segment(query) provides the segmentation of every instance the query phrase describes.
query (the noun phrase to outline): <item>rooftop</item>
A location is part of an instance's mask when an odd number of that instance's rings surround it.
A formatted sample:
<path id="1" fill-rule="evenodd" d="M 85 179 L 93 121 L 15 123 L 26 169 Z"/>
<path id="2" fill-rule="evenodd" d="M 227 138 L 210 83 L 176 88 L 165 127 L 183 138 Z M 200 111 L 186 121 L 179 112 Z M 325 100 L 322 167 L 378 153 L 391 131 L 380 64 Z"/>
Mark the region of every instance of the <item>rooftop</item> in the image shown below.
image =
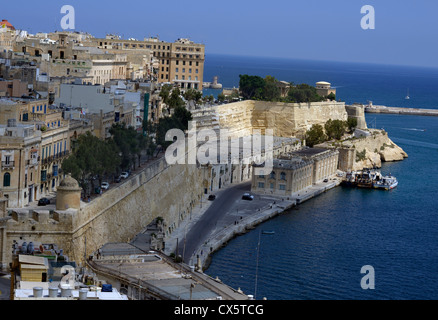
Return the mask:
<path id="1" fill-rule="evenodd" d="M 188 266 L 174 263 L 167 257 L 157 252 L 150 252 L 146 253 L 131 244 L 125 243 L 110 243 L 103 246 L 100 250 L 100 257 L 94 258 L 90 262 L 96 270 L 101 270 L 104 272 L 112 274 L 118 278 L 126 278 L 138 284 L 140 281 L 142 287 L 147 287 L 149 291 L 153 292 L 162 298 L 173 300 L 188 300 L 191 298 L 195 300 L 215 300 L 220 296 L 226 299 L 246 300 L 248 297 L 205 275 L 191 270 Z"/>

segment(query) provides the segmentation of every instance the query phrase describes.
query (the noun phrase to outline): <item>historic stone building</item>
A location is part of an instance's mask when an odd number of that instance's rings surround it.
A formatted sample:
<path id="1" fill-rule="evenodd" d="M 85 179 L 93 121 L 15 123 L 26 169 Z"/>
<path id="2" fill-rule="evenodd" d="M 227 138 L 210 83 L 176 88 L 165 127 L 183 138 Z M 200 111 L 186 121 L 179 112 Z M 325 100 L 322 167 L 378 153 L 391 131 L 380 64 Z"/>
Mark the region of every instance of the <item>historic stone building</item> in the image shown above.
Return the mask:
<path id="1" fill-rule="evenodd" d="M 253 172 L 251 191 L 255 193 L 270 194 L 284 196 L 291 196 L 309 188 L 315 184 L 320 183 L 337 173 L 339 152 L 335 150 L 316 148 L 303 148 L 305 149 L 284 154 L 275 159 L 273 163 L 273 170 L 270 172 L 264 172 L 258 176 Z"/>
<path id="2" fill-rule="evenodd" d="M 0 141 L 1 163 L 0 180 L 1 190 L 4 196 L 8 201 L 8 206 L 22 207 L 30 202 L 35 201 L 39 196 L 38 187 L 40 183 L 40 177 L 39 172 L 40 170 L 39 159 L 41 143 L 41 131 L 35 130 L 33 125 L 18 124 L 15 119 L 11 119 L 6 126 L 0 124 Z"/>

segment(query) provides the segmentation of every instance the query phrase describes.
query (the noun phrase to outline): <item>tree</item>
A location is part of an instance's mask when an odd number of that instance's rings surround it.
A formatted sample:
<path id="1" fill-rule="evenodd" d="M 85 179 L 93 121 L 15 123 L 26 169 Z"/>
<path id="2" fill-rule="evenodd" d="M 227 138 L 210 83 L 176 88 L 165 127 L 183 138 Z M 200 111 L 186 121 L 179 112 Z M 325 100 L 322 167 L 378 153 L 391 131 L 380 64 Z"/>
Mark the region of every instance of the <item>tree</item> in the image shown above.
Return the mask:
<path id="1" fill-rule="evenodd" d="M 325 99 L 324 98 L 318 95 L 315 87 L 313 87 L 307 84 L 299 84 L 295 86 L 291 86 L 289 90 L 288 95 L 286 99 L 287 102 L 294 102 L 298 103 L 305 102 L 317 102 L 322 101 Z"/>
<path id="2" fill-rule="evenodd" d="M 271 101 L 275 101 L 279 99 L 280 97 L 280 89 L 277 84 L 278 81 L 273 77 L 271 76 L 266 76 L 264 80 L 265 81 L 265 85 L 263 91 L 263 99 L 266 100 Z"/>
<path id="3" fill-rule="evenodd" d="M 202 93 L 198 90 L 191 88 L 190 88 L 183 93 L 184 98 L 189 102 L 193 101 L 195 105 L 195 106 L 201 101 L 202 97 Z"/>
<path id="4" fill-rule="evenodd" d="M 244 99 L 260 99 L 263 95 L 263 91 L 265 86 L 265 82 L 264 79 L 258 76 L 240 75 L 239 76 L 240 80 L 239 81 L 239 87 L 242 95 Z"/>
<path id="5" fill-rule="evenodd" d="M 71 156 L 65 159 L 62 163 L 62 167 L 65 172 L 70 173 L 79 183 L 83 189 L 85 194 L 89 193 L 90 182 L 92 187 L 94 183 L 93 177 L 98 176 L 100 184 L 102 181 L 102 177 L 115 172 L 120 163 L 117 146 L 111 140 L 105 141 L 101 140 L 88 131 L 86 133 L 79 136 L 74 148 Z"/>
<path id="6" fill-rule="evenodd" d="M 218 101 L 220 102 L 224 102 L 225 100 L 225 95 L 223 93 L 219 93 L 218 96 Z"/>
<path id="7" fill-rule="evenodd" d="M 138 153 L 141 153 L 141 149 L 139 145 L 139 141 L 137 137 L 139 134 L 132 126 L 126 127 L 125 123 L 114 123 L 110 129 L 111 137 L 115 144 L 118 148 L 118 150 L 121 155 L 121 170 L 127 170 L 133 165 L 135 169 L 135 161 Z"/>
<path id="8" fill-rule="evenodd" d="M 357 118 L 349 117 L 348 117 L 346 126 L 351 134 L 351 131 L 352 133 L 357 126 L 358 124 Z"/>
<path id="9" fill-rule="evenodd" d="M 172 116 L 163 117 L 159 119 L 159 122 L 157 126 L 155 126 L 155 132 L 157 144 L 161 145 L 165 148 L 173 142 L 170 141 L 166 141 L 165 136 L 168 131 L 172 129 L 179 129 L 184 131 L 188 129 L 188 122 L 192 120 L 192 116 L 191 112 L 184 107 L 176 107 Z"/>
<path id="10" fill-rule="evenodd" d="M 329 119 L 325 124 L 324 128 L 327 135 L 329 139 L 333 139 L 340 140 L 345 132 L 347 127 L 347 125 L 345 121 L 339 120 L 338 119 L 334 120 Z"/>
<path id="11" fill-rule="evenodd" d="M 159 95 L 162 99 L 164 104 L 165 102 L 166 106 L 168 103 L 170 94 L 172 87 L 171 85 L 166 84 L 162 86 L 160 91 Z"/>
<path id="12" fill-rule="evenodd" d="M 180 106 L 185 106 L 185 104 L 182 98 L 181 97 L 181 93 L 179 88 L 174 88 L 171 93 L 169 97 L 167 105 L 171 108 L 182 107 Z"/>
<path id="13" fill-rule="evenodd" d="M 327 138 L 324 132 L 322 125 L 316 124 L 314 124 L 306 133 L 305 137 L 306 141 L 306 145 L 310 147 L 314 147 L 313 146 L 324 142 Z"/>
<path id="14" fill-rule="evenodd" d="M 327 96 L 327 100 L 328 99 L 331 101 L 335 101 L 336 99 L 336 95 L 332 92 Z"/>

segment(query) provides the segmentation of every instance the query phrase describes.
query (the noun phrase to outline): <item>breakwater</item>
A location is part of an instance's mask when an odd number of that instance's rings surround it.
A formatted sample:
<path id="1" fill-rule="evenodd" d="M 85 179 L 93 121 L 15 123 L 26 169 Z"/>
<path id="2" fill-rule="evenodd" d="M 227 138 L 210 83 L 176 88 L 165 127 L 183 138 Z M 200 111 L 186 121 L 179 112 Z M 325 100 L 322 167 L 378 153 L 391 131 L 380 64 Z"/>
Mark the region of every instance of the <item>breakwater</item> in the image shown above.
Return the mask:
<path id="1" fill-rule="evenodd" d="M 365 106 L 365 112 L 368 113 L 391 114 L 409 115 L 432 116 L 438 116 L 438 109 L 433 109 L 411 108 L 393 107 L 381 106 L 377 105 L 375 106 Z"/>

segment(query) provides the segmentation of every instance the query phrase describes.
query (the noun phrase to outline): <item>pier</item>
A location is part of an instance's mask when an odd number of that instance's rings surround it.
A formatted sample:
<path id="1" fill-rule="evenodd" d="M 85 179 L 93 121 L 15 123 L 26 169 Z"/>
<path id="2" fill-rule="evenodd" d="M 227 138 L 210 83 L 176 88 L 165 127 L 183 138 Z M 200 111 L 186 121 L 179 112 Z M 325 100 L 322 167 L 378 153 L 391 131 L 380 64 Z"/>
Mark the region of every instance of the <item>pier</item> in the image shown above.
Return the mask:
<path id="1" fill-rule="evenodd" d="M 414 108 L 392 107 L 383 106 L 377 105 L 374 105 L 370 106 L 365 106 L 365 113 L 392 114 L 409 115 L 426 116 L 438 116 L 438 109 L 430 109 Z"/>

